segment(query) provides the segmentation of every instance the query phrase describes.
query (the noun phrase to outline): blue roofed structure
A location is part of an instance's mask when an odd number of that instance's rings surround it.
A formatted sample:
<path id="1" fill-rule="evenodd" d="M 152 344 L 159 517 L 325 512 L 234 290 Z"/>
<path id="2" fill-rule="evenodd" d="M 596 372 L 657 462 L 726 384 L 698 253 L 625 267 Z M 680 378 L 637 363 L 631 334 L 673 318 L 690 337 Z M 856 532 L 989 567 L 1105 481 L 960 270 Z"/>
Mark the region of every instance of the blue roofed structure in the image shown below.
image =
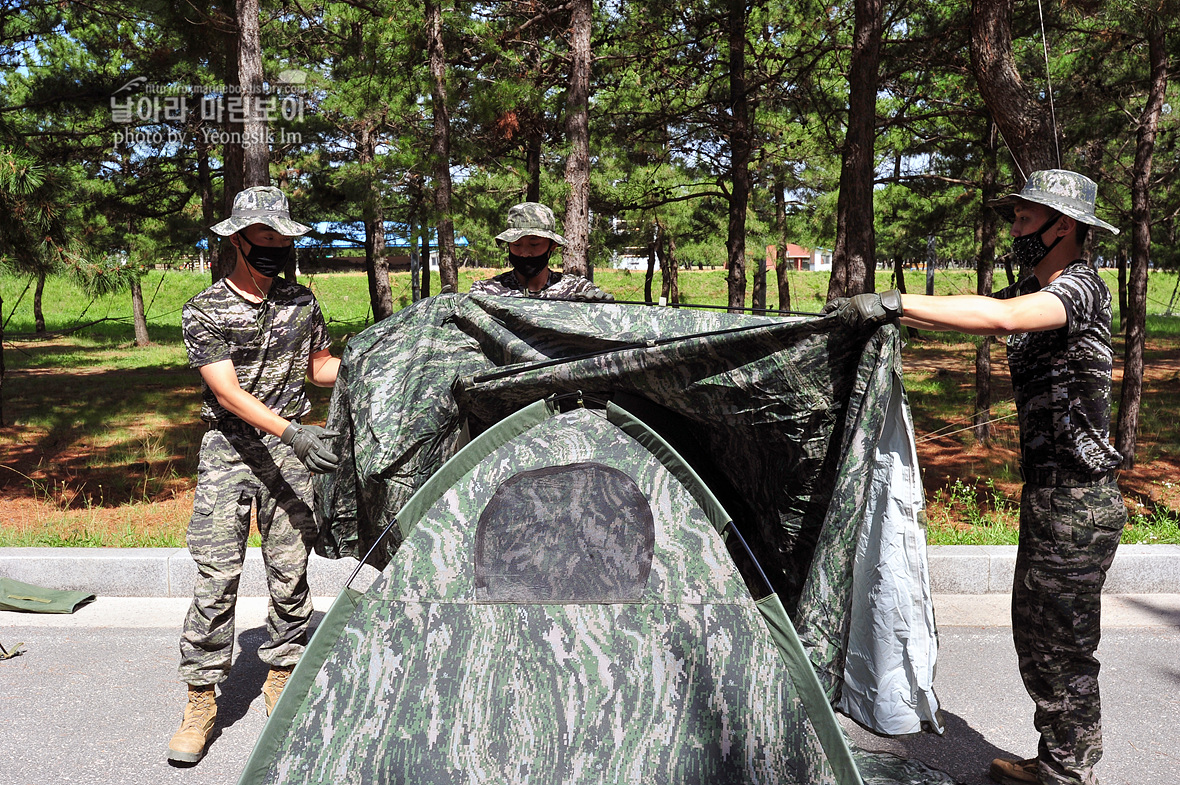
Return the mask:
<path id="1" fill-rule="evenodd" d="M 312 224 L 312 232 L 297 239 L 295 245 L 300 248 L 358 249 L 363 251 L 365 239 L 365 227 L 362 221 L 342 222 L 324 221 Z M 407 225 L 387 220 L 384 224 L 386 249 L 410 249 L 410 233 Z M 429 237 L 431 248 L 437 247 L 437 232 L 431 228 Z M 455 236 L 456 247 L 464 247 L 468 244 L 465 237 Z"/>
<path id="2" fill-rule="evenodd" d="M 326 267 L 330 269 L 364 265 L 365 227 L 362 221 L 323 221 L 311 224 L 313 231 L 295 240 L 296 247 L 301 250 L 300 267 Z M 387 220 L 384 224 L 385 234 L 385 248 L 390 269 L 409 269 L 411 245 L 409 225 Z M 438 268 L 438 242 L 437 231 L 431 228 L 429 234 L 430 266 L 433 270 Z M 455 236 L 456 248 L 464 248 L 469 244 L 465 237 Z"/>

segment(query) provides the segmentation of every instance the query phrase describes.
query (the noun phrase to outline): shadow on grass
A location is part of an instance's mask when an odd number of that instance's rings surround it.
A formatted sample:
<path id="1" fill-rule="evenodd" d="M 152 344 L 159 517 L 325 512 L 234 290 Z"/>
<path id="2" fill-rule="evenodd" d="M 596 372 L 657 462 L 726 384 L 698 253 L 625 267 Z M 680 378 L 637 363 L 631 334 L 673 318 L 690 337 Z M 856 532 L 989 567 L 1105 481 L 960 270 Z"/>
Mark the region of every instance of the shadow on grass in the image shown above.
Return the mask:
<path id="1" fill-rule="evenodd" d="M 135 337 L 133 324 L 130 319 L 115 318 L 90 324 L 85 321 L 50 326 L 47 334 L 38 334 L 28 329 L 29 325 L 14 325 L 17 329 L 5 330 L 5 351 L 9 351 L 44 343 L 51 345 L 58 341 L 79 339 L 97 341 L 97 348 L 104 348 L 103 345 L 134 344 Z M 149 340 L 154 344 L 180 344 L 184 338 L 179 323 L 148 323 Z"/>
<path id="2" fill-rule="evenodd" d="M 169 365 L 87 371 L 84 364 L 75 362 L 72 370 L 34 368 L 6 375 L 4 389 L 6 422 L 15 423 L 0 430 L 4 453 L 1 463 L 10 470 L 0 472 L 0 491 L 8 498 L 26 498 L 51 503 L 59 509 L 112 508 L 135 502 L 162 501 L 194 487 L 199 447 L 207 426 L 199 419 L 201 388 L 199 373 L 189 368 Z M 332 390 L 308 387 L 314 411 L 324 412 Z M 88 347 L 66 347 L 66 351 L 88 352 Z"/>
<path id="3" fill-rule="evenodd" d="M 152 501 L 184 488 L 195 473 L 197 452 L 204 426 L 198 419 L 200 391 L 196 375 L 187 369 L 164 368 L 73 372 L 29 372 L 8 375 L 5 386 L 6 419 L 13 424 L 0 431 L 9 436 L 3 463 L 12 470 L 0 475 L 0 487 L 9 498 L 33 498 L 52 502 L 63 509 L 90 506 L 118 506 L 133 501 Z M 95 448 L 94 441 L 115 437 L 112 444 Z"/>

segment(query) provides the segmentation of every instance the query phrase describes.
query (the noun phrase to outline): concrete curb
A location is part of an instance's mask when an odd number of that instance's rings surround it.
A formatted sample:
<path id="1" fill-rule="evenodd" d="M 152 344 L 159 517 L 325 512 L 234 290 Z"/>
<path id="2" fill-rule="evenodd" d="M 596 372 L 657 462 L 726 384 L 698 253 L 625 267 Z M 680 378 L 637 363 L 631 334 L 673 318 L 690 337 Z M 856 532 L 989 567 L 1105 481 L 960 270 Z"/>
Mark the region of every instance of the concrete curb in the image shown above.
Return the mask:
<path id="1" fill-rule="evenodd" d="M 17 548 L 0 548 L 0 576 L 51 588 L 84 591 L 102 596 L 147 597 L 191 597 L 197 571 L 187 549 Z M 985 595 L 1010 593 L 1016 557 L 1016 546 L 931 546 L 928 552 L 932 591 L 937 594 Z M 1180 545 L 1124 545 L 1119 548 L 1105 587 L 1106 594 L 1180 594 Z M 312 555 L 309 564 L 309 582 L 313 596 L 335 597 L 357 565 L 356 559 L 330 560 Z M 239 591 L 242 597 L 267 597 L 265 570 L 259 548 L 250 548 L 247 553 Z M 352 586 L 364 590 L 378 572 L 366 565 Z"/>
<path id="2" fill-rule="evenodd" d="M 147 548 L 0 548 L 0 576 L 55 589 L 83 591 L 101 596 L 134 597 L 191 597 L 196 579 L 196 566 L 187 549 Z M 336 597 L 358 564 L 356 559 L 328 560 L 313 554 L 309 560 L 308 578 L 312 596 Z M 240 597 L 268 597 L 265 569 L 260 548 L 248 548 L 239 587 Z M 378 573 L 366 565 L 353 583 L 354 588 L 365 589 Z"/>
<path id="3" fill-rule="evenodd" d="M 937 594 L 1005 594 L 1011 592 L 1016 558 L 1016 546 L 930 546 L 928 550 L 932 591 Z M 1119 547 L 1104 588 L 1105 594 L 1148 594 L 1180 592 L 1180 546 L 1126 544 Z"/>

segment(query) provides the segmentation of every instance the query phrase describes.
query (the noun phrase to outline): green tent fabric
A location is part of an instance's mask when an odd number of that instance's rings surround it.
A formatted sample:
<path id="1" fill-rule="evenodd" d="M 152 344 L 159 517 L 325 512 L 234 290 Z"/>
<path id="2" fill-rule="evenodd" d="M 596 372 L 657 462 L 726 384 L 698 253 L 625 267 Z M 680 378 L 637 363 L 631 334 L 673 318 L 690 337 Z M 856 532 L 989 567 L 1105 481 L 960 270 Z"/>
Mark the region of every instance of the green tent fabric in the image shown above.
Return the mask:
<path id="1" fill-rule="evenodd" d="M 96 595 L 78 591 L 55 590 L 25 583 L 0 576 L 0 611 L 11 611 L 64 614 L 73 613 L 81 606 L 94 600 Z"/>
<path id="2" fill-rule="evenodd" d="M 432 477 L 397 516 L 403 546 L 364 597 L 349 591 L 339 599 L 290 680 L 241 781 L 245 783 L 377 782 L 722 783 L 787 782 L 861 785 L 856 764 L 814 672 L 773 593 L 756 603 L 730 552 L 731 520 L 715 496 L 665 441 L 618 406 L 562 412 L 540 401 L 485 432 Z"/>
<path id="3" fill-rule="evenodd" d="M 397 527 L 378 543 L 384 527 L 467 441 L 537 400 L 562 394 L 610 400 L 633 412 L 673 446 L 729 511 L 777 594 L 831 704 L 880 734 L 902 734 L 941 728 L 933 683 L 937 644 L 922 525 L 924 504 L 900 366 L 901 335 L 892 324 L 867 332 L 851 331 L 835 317 L 787 319 L 667 308 L 543 301 L 478 295 L 441 295 L 421 301 L 352 338 L 346 351 L 328 415 L 328 426 L 341 433 L 342 468 L 317 480 L 317 508 L 323 521 L 317 550 L 327 557 L 365 557 L 378 569 L 391 562 L 408 533 Z"/>
<path id="4" fill-rule="evenodd" d="M 274 710 L 239 783 L 500 782 L 559 783 L 829 783 L 833 785 L 949 785 L 953 780 L 914 761 L 851 750 L 785 610 L 748 557 L 728 512 L 692 467 L 645 422 L 618 406 L 564 411 L 552 399 L 531 404 L 483 432 L 428 479 L 392 520 L 402 545 L 366 593 L 345 589 L 319 627 Z"/>

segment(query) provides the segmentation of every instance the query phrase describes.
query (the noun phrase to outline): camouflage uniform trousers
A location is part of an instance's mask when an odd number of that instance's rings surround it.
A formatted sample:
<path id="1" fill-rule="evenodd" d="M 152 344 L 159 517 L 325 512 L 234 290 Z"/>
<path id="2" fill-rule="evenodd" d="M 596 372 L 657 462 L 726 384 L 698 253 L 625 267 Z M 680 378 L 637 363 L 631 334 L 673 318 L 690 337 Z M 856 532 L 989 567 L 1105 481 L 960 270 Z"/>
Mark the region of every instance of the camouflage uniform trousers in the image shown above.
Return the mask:
<path id="1" fill-rule="evenodd" d="M 289 446 L 282 445 L 278 438 L 249 429 L 238 432 L 207 431 L 201 445 L 193 514 L 186 538 L 198 572 L 194 595 L 181 636 L 180 680 L 197 687 L 222 682 L 230 670 L 234 638 L 234 611 L 247 540 L 252 508 L 255 504 L 270 597 L 267 619 L 268 641 L 259 647 L 259 659 L 273 667 L 293 667 L 306 647 L 308 628 L 313 609 L 306 573 L 308 556 L 316 535 L 315 517 L 308 501 L 312 497 L 311 476 Z"/>
<path id="2" fill-rule="evenodd" d="M 1112 481 L 1071 487 L 1026 484 L 1022 490 L 1019 543 L 1012 599 L 1013 635 L 1021 676 L 1035 705 L 1034 724 L 1041 736 L 1038 751 L 1040 780 L 1048 785 L 1097 785 L 1093 769 L 1103 753 L 1098 677 L 1100 665 L 1094 655 L 1100 640 L 1101 591 L 1126 521 L 1126 510 L 1118 486 Z"/>

